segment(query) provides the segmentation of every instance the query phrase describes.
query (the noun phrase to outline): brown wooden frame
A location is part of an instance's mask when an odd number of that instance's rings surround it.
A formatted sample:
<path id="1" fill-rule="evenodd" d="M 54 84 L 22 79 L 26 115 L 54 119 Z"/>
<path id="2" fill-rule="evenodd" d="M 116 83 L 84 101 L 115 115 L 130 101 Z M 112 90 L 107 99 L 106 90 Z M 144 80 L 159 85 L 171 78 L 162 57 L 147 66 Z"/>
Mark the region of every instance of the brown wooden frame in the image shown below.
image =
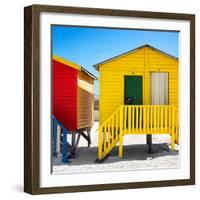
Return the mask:
<path id="1" fill-rule="evenodd" d="M 93 191 L 104 190 L 121 189 L 136 188 L 169 186 L 186 185 L 190 185 L 195 184 L 195 15 L 189 14 L 168 13 L 135 11 L 105 9 L 87 8 L 40 5 L 33 5 L 31 6 L 25 7 L 24 12 L 24 191 L 31 194 L 40 194 L 53 193 L 72 192 Z M 39 63 L 40 59 L 39 45 L 40 41 L 39 33 L 40 17 L 40 12 L 63 13 L 90 14 L 91 15 L 118 16 L 163 19 L 186 20 L 190 22 L 190 178 L 182 180 L 158 181 L 124 183 L 106 184 L 96 185 L 56 187 L 42 188 L 40 186 L 40 171 L 39 167 L 40 155 L 39 141 L 40 113 L 40 106 L 39 102 L 40 96 L 40 84 L 39 79 L 40 67 Z"/>

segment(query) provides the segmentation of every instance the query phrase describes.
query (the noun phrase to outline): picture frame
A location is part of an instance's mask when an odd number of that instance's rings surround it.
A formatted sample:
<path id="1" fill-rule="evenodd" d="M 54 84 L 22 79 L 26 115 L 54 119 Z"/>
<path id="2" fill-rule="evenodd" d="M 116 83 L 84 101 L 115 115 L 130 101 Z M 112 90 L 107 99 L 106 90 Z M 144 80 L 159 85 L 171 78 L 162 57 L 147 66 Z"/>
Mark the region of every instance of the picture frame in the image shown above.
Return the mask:
<path id="1" fill-rule="evenodd" d="M 77 192 L 121 189 L 142 188 L 171 186 L 186 185 L 191 185 L 195 184 L 195 15 L 189 14 L 142 11 L 123 10 L 76 7 L 53 6 L 47 5 L 32 5 L 24 8 L 24 191 L 30 194 L 43 194 L 58 193 Z M 189 178 L 166 180 L 130 182 L 108 183 L 81 185 L 76 185 L 45 187 L 41 187 L 41 136 L 40 138 L 41 130 L 41 107 L 40 98 L 42 97 L 41 88 L 41 80 L 40 78 L 42 69 L 41 68 L 41 35 L 40 30 L 42 25 L 41 22 L 41 13 L 64 15 L 63 14 L 73 15 L 76 14 L 80 17 L 84 15 L 110 17 L 108 18 L 116 17 L 137 18 L 157 20 L 172 20 L 185 21 L 189 23 L 189 50 L 188 48 L 189 56 L 189 64 L 188 68 L 190 73 L 189 82 L 190 86 L 189 123 L 190 136 L 189 145 Z"/>

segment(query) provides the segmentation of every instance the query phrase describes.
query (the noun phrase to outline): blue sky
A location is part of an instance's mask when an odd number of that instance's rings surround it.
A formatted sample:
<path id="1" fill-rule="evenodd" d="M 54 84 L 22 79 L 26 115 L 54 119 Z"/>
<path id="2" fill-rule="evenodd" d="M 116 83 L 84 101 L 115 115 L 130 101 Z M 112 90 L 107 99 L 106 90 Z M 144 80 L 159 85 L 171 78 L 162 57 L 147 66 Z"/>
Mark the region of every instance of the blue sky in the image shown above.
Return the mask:
<path id="1" fill-rule="evenodd" d="M 110 29 L 100 28 L 81 27 L 61 26 L 52 26 L 52 53 L 58 56 L 65 58 L 74 62 L 82 66 L 93 74 L 98 77 L 98 72 L 92 66 L 97 63 L 105 60 L 140 46 L 146 44 L 152 45 L 152 46 L 172 55 L 178 57 L 178 32 L 149 31 L 141 30 Z M 95 95 L 98 95 L 98 81 L 95 81 Z"/>

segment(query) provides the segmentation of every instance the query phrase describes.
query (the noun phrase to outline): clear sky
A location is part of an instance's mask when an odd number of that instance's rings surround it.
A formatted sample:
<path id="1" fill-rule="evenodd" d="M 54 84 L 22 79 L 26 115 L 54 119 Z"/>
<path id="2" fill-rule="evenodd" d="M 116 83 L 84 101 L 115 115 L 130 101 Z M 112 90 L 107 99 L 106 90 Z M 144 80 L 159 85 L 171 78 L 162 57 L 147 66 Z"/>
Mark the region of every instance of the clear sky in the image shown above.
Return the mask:
<path id="1" fill-rule="evenodd" d="M 174 56 L 178 57 L 178 32 L 149 31 L 141 30 L 110 29 L 100 28 L 81 27 L 59 26 L 52 26 L 52 53 L 58 56 L 65 58 L 74 62 L 82 66 L 93 74 L 98 77 L 98 72 L 94 69 L 93 65 L 100 62 L 145 44 L 149 44 L 150 45 Z M 98 95 L 98 81 L 95 81 L 95 95 Z"/>

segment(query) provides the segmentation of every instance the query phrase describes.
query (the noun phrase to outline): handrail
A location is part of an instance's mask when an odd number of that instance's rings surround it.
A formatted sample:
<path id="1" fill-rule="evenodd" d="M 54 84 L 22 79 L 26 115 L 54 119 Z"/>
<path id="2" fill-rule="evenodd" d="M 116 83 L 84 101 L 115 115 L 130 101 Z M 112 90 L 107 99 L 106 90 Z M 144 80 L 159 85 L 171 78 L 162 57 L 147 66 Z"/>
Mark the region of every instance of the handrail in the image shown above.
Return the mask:
<path id="1" fill-rule="evenodd" d="M 108 121 L 109 121 L 112 116 L 116 114 L 116 112 L 124 105 L 120 105 L 115 111 L 111 113 L 109 117 L 101 124 L 100 125 L 100 126 L 104 126 L 107 122 Z"/>
<path id="2" fill-rule="evenodd" d="M 117 143 L 119 143 L 119 156 L 122 157 L 122 151 L 123 135 L 128 134 L 165 134 L 167 133 L 171 135 L 172 143 L 170 148 L 174 149 L 174 142 L 178 140 L 178 117 L 177 108 L 173 105 L 120 105 L 99 127 L 99 139 L 98 154 L 98 158 L 101 160 L 108 154 Z"/>
<path id="3" fill-rule="evenodd" d="M 99 127 L 99 135 L 98 156 L 99 160 L 102 160 L 110 151 L 117 143 L 119 140 L 119 135 L 121 131 L 119 130 L 120 124 L 120 116 L 121 116 L 120 112 L 122 108 L 122 105 L 118 107 Z"/>

